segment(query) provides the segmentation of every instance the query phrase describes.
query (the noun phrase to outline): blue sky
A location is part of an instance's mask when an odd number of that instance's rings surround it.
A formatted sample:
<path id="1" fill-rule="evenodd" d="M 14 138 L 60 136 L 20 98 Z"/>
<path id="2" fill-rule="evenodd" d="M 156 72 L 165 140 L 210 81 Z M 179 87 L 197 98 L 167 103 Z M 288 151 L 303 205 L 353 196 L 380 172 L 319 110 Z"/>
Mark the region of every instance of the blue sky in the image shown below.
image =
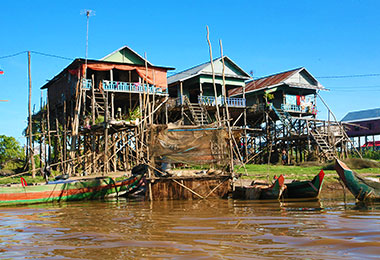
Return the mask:
<path id="1" fill-rule="evenodd" d="M 142 55 L 146 52 L 149 61 L 154 64 L 174 67 L 180 71 L 209 60 L 208 46 L 206 39 L 206 25 L 210 26 L 210 38 L 212 42 L 214 57 L 219 56 L 218 40 L 222 39 L 225 54 L 233 60 L 247 72 L 253 71 L 255 78 L 299 67 L 304 66 L 316 77 L 348 75 L 380 74 L 380 1 L 192 1 L 2 1 L 0 12 L 1 35 L 0 40 L 0 57 L 28 50 L 72 58 L 85 57 L 86 17 L 80 13 L 85 9 L 93 9 L 96 15 L 90 18 L 89 43 L 89 58 L 100 58 L 124 45 L 128 45 Z M 4 74 L 0 76 L 0 99 L 6 99 L 10 102 L 0 102 L 0 134 L 15 136 L 22 143 L 22 131 L 26 124 L 28 94 L 27 57 L 25 53 L 14 57 L 0 59 L 0 69 L 4 70 Z M 380 107 L 380 76 L 346 78 L 318 79 L 330 91 L 320 93 L 340 120 L 348 111 Z M 41 92 L 40 87 L 62 70 L 70 61 L 32 53 L 32 73 L 33 101 L 38 111 Z M 320 107 L 322 119 L 326 113 Z"/>

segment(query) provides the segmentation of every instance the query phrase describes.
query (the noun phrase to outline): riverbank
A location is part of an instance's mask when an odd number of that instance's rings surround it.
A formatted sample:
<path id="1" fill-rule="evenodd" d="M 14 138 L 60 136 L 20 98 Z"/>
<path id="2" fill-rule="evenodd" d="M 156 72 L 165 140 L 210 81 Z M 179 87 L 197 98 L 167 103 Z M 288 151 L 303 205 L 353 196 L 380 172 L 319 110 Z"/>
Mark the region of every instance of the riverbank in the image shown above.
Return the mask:
<path id="1" fill-rule="evenodd" d="M 339 176 L 333 168 L 333 164 L 307 165 L 302 166 L 288 165 L 257 165 L 249 164 L 244 167 L 236 166 L 237 173 L 241 174 L 241 178 L 244 180 L 258 180 L 269 181 L 273 180 L 275 176 L 284 175 L 286 182 L 294 180 L 312 180 L 322 169 L 325 173 L 323 189 L 327 189 L 331 190 L 342 189 L 342 186 L 339 181 Z M 352 169 L 363 176 L 367 177 L 380 178 L 380 167 L 369 167 L 371 168 Z"/>

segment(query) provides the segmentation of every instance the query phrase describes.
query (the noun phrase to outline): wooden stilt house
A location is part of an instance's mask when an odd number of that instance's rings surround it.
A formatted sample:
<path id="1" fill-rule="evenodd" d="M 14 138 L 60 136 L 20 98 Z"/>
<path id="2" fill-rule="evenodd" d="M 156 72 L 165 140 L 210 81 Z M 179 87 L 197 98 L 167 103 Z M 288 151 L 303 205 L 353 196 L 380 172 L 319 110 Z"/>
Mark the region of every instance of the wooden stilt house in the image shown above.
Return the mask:
<path id="1" fill-rule="evenodd" d="M 302 67 L 253 80 L 247 83 L 244 88 L 237 88 L 229 91 L 230 98 L 240 98 L 245 97 L 247 106 L 247 124 L 243 127 L 247 127 L 257 130 L 248 134 L 250 154 L 254 155 L 261 153 L 257 160 L 264 162 L 271 161 L 276 163 L 279 159 L 279 154 L 285 150 L 288 155 L 288 164 L 292 161 L 299 162 L 317 157 L 330 160 L 337 155 L 337 147 L 342 147 L 340 151 L 344 150 L 345 145 L 349 140 L 343 128 L 325 102 L 319 96 L 318 92 L 325 89 L 312 74 Z M 325 106 L 328 111 L 328 120 L 321 120 L 317 118 L 319 105 Z"/>
<path id="2" fill-rule="evenodd" d="M 362 150 L 380 150 L 380 141 L 378 140 L 380 135 L 380 108 L 376 108 L 374 109 L 370 109 L 357 111 L 353 111 L 346 114 L 341 121 L 345 126 L 348 136 L 354 140 L 356 148 Z"/>
<path id="3" fill-rule="evenodd" d="M 47 109 L 50 132 L 52 134 L 50 143 L 53 150 L 53 157 L 56 162 L 61 161 L 60 167 L 63 172 L 72 173 L 80 171 L 93 173 L 115 171 L 128 168 L 146 155 L 146 147 L 144 147 L 144 133 L 143 126 L 154 123 L 154 112 L 163 101 L 168 98 L 167 79 L 167 71 L 173 69 L 168 67 L 155 66 L 128 47 L 124 46 L 99 60 L 76 59 L 61 72 L 41 88 L 47 90 L 48 102 Z"/>
<path id="4" fill-rule="evenodd" d="M 236 109 L 240 111 L 245 107 L 245 99 L 240 97 L 237 98 L 228 96 L 229 91 L 236 88 L 243 87 L 246 80 L 251 79 L 250 75 L 242 69 L 228 57 L 224 56 L 213 60 L 215 80 L 213 80 L 213 72 L 211 62 L 207 62 L 196 66 L 176 74 L 168 77 L 168 91 L 171 98 L 177 98 L 170 117 L 173 121 L 181 119 L 186 124 L 190 124 L 201 125 L 210 123 L 216 120 L 215 114 L 217 110 L 215 106 L 224 107 L 227 105 L 232 109 Z M 224 68 L 225 88 L 223 81 L 223 70 Z M 225 64 L 223 67 L 223 59 Z"/>

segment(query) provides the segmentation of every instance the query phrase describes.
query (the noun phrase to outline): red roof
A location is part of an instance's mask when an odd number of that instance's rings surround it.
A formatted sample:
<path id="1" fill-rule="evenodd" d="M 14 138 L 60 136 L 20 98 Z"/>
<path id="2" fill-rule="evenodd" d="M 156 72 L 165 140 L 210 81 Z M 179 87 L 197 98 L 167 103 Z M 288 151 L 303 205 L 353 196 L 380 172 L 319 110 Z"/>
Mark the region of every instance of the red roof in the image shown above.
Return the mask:
<path id="1" fill-rule="evenodd" d="M 261 89 L 278 84 L 285 80 L 298 71 L 303 68 L 298 68 L 292 70 L 272 75 L 268 76 L 258 79 L 252 81 L 246 84 L 245 91 L 246 92 Z M 229 94 L 229 96 L 240 94 L 242 94 L 242 87 L 238 87 L 240 88 L 231 89 L 228 94 Z"/>
<path id="2" fill-rule="evenodd" d="M 360 147 L 373 147 L 373 142 L 371 141 L 369 142 L 368 142 L 365 144 Z M 375 146 L 377 146 L 375 147 L 380 146 L 380 141 L 375 141 Z"/>

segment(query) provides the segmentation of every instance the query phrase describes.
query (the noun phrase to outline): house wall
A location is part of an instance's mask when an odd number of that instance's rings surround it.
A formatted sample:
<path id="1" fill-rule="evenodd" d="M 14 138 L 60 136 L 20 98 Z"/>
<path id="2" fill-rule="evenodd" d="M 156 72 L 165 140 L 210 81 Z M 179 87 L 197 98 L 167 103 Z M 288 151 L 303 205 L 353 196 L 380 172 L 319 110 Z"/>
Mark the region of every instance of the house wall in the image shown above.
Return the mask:
<path id="1" fill-rule="evenodd" d="M 239 87 L 243 87 L 245 85 L 245 81 L 244 79 L 232 78 L 226 77 L 225 80 L 225 84 L 227 85 Z M 212 75 L 201 75 L 203 76 L 199 77 L 199 82 L 202 83 L 208 83 L 213 84 L 213 80 Z M 222 87 L 223 83 L 223 79 L 222 76 L 216 76 L 215 79 L 215 83 L 221 85 Z"/>
<path id="2" fill-rule="evenodd" d="M 310 77 L 306 72 L 302 71 L 301 73 L 297 73 L 293 75 L 286 80 L 286 83 L 293 83 L 304 84 L 308 84 L 316 86 L 317 84 L 317 82 Z"/>
<path id="3" fill-rule="evenodd" d="M 347 131 L 346 131 L 349 137 L 367 136 L 372 135 L 379 135 L 380 133 L 380 119 L 376 119 L 378 120 L 357 121 L 353 122 L 347 122 L 358 125 L 369 129 L 365 129 L 360 127 L 350 126 L 345 126 L 347 127 Z"/>
<path id="4" fill-rule="evenodd" d="M 62 105 L 64 100 L 68 100 L 75 92 L 75 90 L 77 82 L 77 77 L 70 74 L 71 73 L 66 73 L 66 75 L 61 78 L 56 82 L 49 87 L 48 89 L 48 93 L 49 103 L 50 107 L 59 106 L 57 105 Z"/>
<path id="5" fill-rule="evenodd" d="M 104 59 L 104 61 L 120 62 L 125 63 L 133 64 L 144 65 L 144 62 L 134 54 L 125 49 L 123 49 L 118 52 L 115 53 Z"/>

